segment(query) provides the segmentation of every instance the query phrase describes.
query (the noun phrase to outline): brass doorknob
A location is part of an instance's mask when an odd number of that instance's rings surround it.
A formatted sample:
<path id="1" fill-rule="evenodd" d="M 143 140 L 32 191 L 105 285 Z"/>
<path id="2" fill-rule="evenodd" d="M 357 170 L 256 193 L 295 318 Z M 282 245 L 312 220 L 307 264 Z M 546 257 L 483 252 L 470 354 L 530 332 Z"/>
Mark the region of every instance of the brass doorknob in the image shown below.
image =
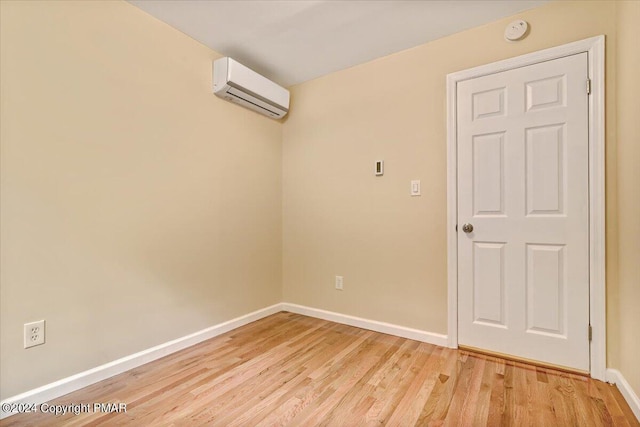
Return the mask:
<path id="1" fill-rule="evenodd" d="M 466 223 L 462 226 L 462 230 L 466 233 L 470 233 L 472 232 L 474 228 L 472 224 L 468 223 Z"/>

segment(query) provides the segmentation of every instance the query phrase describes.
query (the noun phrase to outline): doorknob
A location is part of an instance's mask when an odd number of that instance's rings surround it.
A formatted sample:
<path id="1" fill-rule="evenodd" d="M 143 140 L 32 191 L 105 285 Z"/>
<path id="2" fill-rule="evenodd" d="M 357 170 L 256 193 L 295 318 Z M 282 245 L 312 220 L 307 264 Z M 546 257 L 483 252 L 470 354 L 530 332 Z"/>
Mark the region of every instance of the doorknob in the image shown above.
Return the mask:
<path id="1" fill-rule="evenodd" d="M 462 226 L 462 230 L 466 233 L 470 233 L 472 232 L 474 228 L 472 224 L 468 223 L 466 223 Z"/>

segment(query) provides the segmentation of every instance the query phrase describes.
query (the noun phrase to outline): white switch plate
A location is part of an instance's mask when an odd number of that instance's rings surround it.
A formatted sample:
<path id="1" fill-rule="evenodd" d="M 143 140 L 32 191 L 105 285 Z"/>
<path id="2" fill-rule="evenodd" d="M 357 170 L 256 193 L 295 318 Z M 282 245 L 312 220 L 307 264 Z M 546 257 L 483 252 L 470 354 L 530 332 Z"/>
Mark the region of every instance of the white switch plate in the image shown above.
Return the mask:
<path id="1" fill-rule="evenodd" d="M 343 276 L 335 276 L 335 288 L 338 290 L 343 290 Z"/>
<path id="2" fill-rule="evenodd" d="M 40 345 L 45 343 L 45 320 L 24 324 L 24 349 L 29 348 L 35 346 Z"/>
<path id="3" fill-rule="evenodd" d="M 411 183 L 410 192 L 411 196 L 420 196 L 421 194 L 421 189 L 420 180 L 412 180 Z"/>

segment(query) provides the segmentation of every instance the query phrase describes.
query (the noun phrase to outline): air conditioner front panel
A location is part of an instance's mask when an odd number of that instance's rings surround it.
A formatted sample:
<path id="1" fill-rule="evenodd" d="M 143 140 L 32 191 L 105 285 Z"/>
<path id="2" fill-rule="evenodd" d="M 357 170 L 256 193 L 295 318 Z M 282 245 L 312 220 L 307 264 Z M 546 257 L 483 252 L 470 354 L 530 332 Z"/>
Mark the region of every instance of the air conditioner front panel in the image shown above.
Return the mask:
<path id="1" fill-rule="evenodd" d="M 238 104 L 273 118 L 281 118 L 287 114 L 289 103 L 289 91 L 269 80 L 230 58 L 221 58 L 213 62 L 213 77 L 214 94 L 224 99 Z"/>
<path id="2" fill-rule="evenodd" d="M 273 103 L 278 105 L 284 109 L 288 109 L 289 101 L 289 91 L 285 89 L 234 60 L 228 57 L 228 63 L 227 78 L 231 86 L 240 87 L 261 97 L 269 100 Z"/>

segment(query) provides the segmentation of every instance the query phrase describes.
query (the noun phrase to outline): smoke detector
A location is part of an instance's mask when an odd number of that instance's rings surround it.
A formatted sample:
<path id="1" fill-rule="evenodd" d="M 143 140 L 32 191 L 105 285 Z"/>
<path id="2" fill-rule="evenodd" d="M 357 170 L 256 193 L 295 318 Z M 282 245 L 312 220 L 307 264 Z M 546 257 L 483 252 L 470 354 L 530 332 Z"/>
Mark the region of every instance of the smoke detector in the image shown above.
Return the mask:
<path id="1" fill-rule="evenodd" d="M 527 32 L 528 28 L 528 23 L 523 20 L 517 20 L 508 24 L 505 30 L 504 36 L 507 41 L 516 41 L 520 40 L 524 38 Z"/>

